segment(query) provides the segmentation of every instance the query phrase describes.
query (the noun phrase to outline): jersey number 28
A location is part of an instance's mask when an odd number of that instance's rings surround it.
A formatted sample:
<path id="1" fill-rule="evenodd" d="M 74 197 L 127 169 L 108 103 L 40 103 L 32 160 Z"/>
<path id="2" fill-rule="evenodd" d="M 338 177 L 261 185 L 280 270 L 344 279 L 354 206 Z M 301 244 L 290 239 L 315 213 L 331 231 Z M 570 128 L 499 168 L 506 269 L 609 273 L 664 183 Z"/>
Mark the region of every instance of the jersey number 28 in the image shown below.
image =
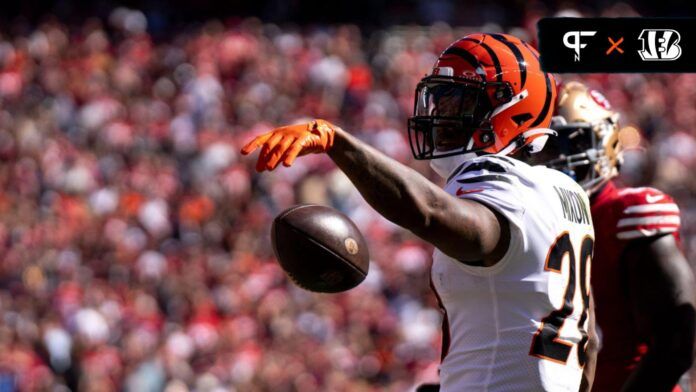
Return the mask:
<path id="1" fill-rule="evenodd" d="M 560 308 L 553 311 L 542 319 L 541 325 L 533 338 L 530 351 L 530 355 L 565 364 L 569 358 L 573 343 L 560 339 L 559 332 L 567 319 L 574 311 L 573 301 L 576 289 L 576 268 L 579 269 L 580 292 L 582 300 L 582 311 L 577 326 L 582 339 L 578 342 L 577 357 L 579 365 L 584 367 L 586 360 L 586 349 L 588 337 L 584 325 L 587 319 L 590 299 L 590 292 L 587 283 L 588 264 L 591 265 L 593 245 L 593 239 L 588 236 L 584 237 L 580 248 L 579 265 L 576 261 L 576 254 L 568 232 L 563 232 L 556 240 L 550 249 L 545 264 L 545 270 L 561 274 L 563 258 L 567 256 L 569 260 L 569 272 L 563 302 Z"/>

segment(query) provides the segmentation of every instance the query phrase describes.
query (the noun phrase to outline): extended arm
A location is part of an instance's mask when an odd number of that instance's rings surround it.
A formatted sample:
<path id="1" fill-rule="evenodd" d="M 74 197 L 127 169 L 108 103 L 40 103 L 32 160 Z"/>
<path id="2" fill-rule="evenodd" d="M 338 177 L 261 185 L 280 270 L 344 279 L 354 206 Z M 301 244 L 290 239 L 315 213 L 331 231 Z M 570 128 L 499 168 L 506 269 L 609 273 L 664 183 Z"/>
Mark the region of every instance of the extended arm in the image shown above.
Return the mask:
<path id="1" fill-rule="evenodd" d="M 649 350 L 623 387 L 623 391 L 671 391 L 680 378 L 691 366 L 693 359 L 694 336 L 696 325 L 696 300 L 694 276 L 686 260 L 678 248 L 673 236 L 667 235 L 654 239 L 635 240 L 630 244 L 624 255 L 630 301 L 640 333 L 648 338 Z"/>
<path id="2" fill-rule="evenodd" d="M 502 258 L 508 247 L 510 234 L 508 221 L 488 207 L 473 201 L 460 199 L 450 195 L 414 170 L 394 160 L 355 138 L 339 128 L 323 120 L 316 120 L 309 123 L 278 128 L 253 140 L 242 149 L 242 154 L 248 154 L 258 148 L 262 148 L 257 163 L 257 171 L 272 170 L 281 162 L 289 167 L 297 156 L 309 153 L 326 153 L 349 178 L 369 204 L 389 220 L 411 231 L 418 236 L 434 245 L 446 254 L 465 263 L 490 266 Z"/>
<path id="3" fill-rule="evenodd" d="M 484 261 L 484 265 L 494 264 L 503 256 L 509 241 L 509 230 L 507 220 L 501 216 L 496 215 L 491 209 L 479 203 L 454 197 L 414 170 L 392 159 L 341 130 L 337 128 L 333 147 L 328 153 L 330 157 L 349 178 L 369 204 L 389 220 L 411 231 L 418 236 L 434 245 L 449 256 L 464 262 Z"/>

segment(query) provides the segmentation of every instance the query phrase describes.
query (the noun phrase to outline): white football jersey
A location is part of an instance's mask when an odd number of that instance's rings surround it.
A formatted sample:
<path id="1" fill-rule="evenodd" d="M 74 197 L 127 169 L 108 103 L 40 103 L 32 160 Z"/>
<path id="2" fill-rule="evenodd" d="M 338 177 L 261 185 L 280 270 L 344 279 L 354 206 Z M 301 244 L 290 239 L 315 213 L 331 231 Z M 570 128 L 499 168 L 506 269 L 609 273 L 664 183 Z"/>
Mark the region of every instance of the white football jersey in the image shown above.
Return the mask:
<path id="1" fill-rule="evenodd" d="M 502 214 L 510 223 L 511 239 L 507 252 L 498 263 L 490 267 L 468 265 L 449 257 L 436 249 L 434 253 L 431 279 L 445 316 L 443 322 L 443 358 L 440 368 L 441 391 L 579 391 L 587 341 L 590 268 L 594 236 L 588 198 L 582 188 L 566 175 L 542 166 L 532 166 L 512 158 L 488 155 L 468 161 L 453 172 L 445 187 L 447 192 L 457 197 L 477 201 Z"/>

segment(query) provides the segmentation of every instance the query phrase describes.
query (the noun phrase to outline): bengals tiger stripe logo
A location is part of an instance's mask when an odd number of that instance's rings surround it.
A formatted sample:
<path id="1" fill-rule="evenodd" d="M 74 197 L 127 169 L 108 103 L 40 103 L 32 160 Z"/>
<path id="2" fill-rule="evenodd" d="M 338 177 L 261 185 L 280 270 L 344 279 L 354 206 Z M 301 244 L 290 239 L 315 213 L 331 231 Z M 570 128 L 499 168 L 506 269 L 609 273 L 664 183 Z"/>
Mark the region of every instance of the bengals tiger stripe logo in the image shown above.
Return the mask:
<path id="1" fill-rule="evenodd" d="M 643 29 L 638 37 L 642 42 L 643 48 L 637 52 L 643 61 L 673 61 L 678 59 L 682 53 L 682 48 L 678 45 L 681 38 L 680 34 L 676 30 L 670 29 Z"/>

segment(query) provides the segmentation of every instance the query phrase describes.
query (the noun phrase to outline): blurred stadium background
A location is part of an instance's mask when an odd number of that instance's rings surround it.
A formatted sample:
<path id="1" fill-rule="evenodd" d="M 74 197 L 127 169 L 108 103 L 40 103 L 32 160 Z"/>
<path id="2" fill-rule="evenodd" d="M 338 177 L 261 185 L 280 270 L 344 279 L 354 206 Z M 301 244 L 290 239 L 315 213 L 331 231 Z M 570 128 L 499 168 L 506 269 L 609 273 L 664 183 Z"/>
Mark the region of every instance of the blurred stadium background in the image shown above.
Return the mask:
<path id="1" fill-rule="evenodd" d="M 254 159 L 240 159 L 238 152 L 242 139 L 309 115 L 340 123 L 387 154 L 428 174 L 427 164 L 412 161 L 405 131 L 415 85 L 448 43 L 469 31 L 505 31 L 534 42 L 536 20 L 547 15 L 625 16 L 686 15 L 678 1 L 643 2 L 638 6 L 612 2 L 516 1 L 497 3 L 476 1 L 465 4 L 449 0 L 282 2 L 151 1 L 139 2 L 28 1 L 5 5 L 0 26 L 0 390 L 167 391 L 337 391 L 408 390 L 418 381 L 436 379 L 441 321 L 428 281 L 431 248 L 377 216 L 325 156 L 307 156 L 289 168 L 258 176 L 253 170 Z M 696 261 L 696 75 L 623 75 L 582 75 L 583 80 L 603 92 L 622 114 L 622 124 L 640 129 L 643 149 L 634 149 L 625 165 L 624 180 L 631 184 L 654 185 L 674 195 L 682 208 L 683 242 L 689 260 Z M 373 262 L 368 280 L 358 288 L 342 295 L 314 295 L 296 288 L 285 279 L 270 250 L 269 223 L 276 213 L 300 201 L 335 206 L 352 217 L 368 238 Z"/>

